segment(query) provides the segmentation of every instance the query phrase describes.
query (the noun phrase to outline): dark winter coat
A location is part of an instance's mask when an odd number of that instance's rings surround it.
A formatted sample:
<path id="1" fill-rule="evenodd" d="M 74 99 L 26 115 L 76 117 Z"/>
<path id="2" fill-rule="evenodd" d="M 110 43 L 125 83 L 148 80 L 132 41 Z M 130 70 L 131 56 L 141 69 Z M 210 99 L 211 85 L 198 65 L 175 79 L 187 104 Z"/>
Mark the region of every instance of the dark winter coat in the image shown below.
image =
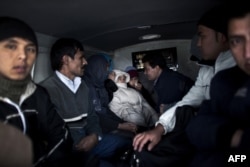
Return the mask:
<path id="1" fill-rule="evenodd" d="M 5 123 L 10 124 L 16 127 L 21 130 L 25 134 L 30 137 L 33 143 L 34 157 L 34 166 L 59 167 L 63 166 L 69 154 L 72 147 L 72 142 L 67 129 L 64 122 L 61 118 L 56 111 L 54 106 L 50 100 L 49 96 L 45 89 L 31 82 L 30 81 L 25 92 L 21 98 L 20 104 L 17 104 L 5 97 L 0 97 L 0 119 Z"/>

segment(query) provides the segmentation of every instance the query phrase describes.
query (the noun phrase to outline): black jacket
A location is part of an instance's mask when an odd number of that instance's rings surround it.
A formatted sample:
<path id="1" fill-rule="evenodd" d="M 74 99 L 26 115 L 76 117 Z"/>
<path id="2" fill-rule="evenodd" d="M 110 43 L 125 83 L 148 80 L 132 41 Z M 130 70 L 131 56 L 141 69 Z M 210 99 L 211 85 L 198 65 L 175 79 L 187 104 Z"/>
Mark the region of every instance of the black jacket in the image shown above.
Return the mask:
<path id="1" fill-rule="evenodd" d="M 50 100 L 49 96 L 45 89 L 31 82 L 28 85 L 26 91 L 22 96 L 23 100 L 19 106 L 5 97 L 0 97 L 0 119 L 4 122 L 12 125 L 16 127 L 22 131 L 31 138 L 33 144 L 34 156 L 34 166 L 58 167 L 64 165 L 70 153 L 72 146 L 72 142 L 67 129 L 63 120 L 59 116 Z"/>
<path id="2" fill-rule="evenodd" d="M 250 77 L 247 75 L 237 67 L 234 67 L 229 69 L 222 71 L 216 74 L 214 78 L 212 79 L 210 91 L 211 100 L 207 100 L 202 103 L 201 108 L 197 115 L 189 124 L 187 128 L 187 133 L 191 143 L 200 151 L 206 151 L 207 153 L 211 153 L 211 155 L 215 155 L 220 152 L 221 153 L 228 158 L 227 154 L 250 154 L 250 143 L 249 145 L 250 136 Z M 237 148 L 232 148 L 230 147 L 233 134 L 239 129 L 242 129 L 244 132 L 239 145 Z"/>
<path id="3" fill-rule="evenodd" d="M 117 130 L 119 123 L 120 123 L 124 122 L 111 111 L 110 110 L 108 105 L 110 101 L 110 95 L 112 95 L 112 92 L 108 92 L 105 87 L 105 80 L 107 79 L 108 75 L 107 66 L 107 62 L 103 56 L 99 55 L 93 55 L 87 60 L 88 64 L 85 70 L 85 74 L 83 78 L 88 86 L 94 107 L 95 110 L 99 117 L 99 119 L 103 133 L 107 133 L 112 131 Z"/>
<path id="4" fill-rule="evenodd" d="M 193 85 L 194 83 L 194 81 L 180 73 L 169 69 L 167 68 L 165 68 L 160 75 L 156 81 L 155 80 L 154 88 L 156 92 L 158 101 L 156 110 L 159 112 L 159 106 L 162 105 L 160 104 L 171 105 L 181 100 L 182 98 L 189 90 Z"/>

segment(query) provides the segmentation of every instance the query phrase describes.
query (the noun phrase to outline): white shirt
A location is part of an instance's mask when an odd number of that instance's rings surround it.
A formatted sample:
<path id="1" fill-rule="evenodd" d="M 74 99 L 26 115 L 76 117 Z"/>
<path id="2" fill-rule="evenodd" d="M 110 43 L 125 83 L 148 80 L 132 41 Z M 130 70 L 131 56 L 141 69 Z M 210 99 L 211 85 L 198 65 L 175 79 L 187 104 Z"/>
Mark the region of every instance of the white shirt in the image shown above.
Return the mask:
<path id="1" fill-rule="evenodd" d="M 74 93 L 76 93 L 76 92 L 78 89 L 81 83 L 81 79 L 80 77 L 76 77 L 72 80 L 71 80 L 67 77 L 58 71 L 56 71 L 56 74 L 63 83 Z"/>

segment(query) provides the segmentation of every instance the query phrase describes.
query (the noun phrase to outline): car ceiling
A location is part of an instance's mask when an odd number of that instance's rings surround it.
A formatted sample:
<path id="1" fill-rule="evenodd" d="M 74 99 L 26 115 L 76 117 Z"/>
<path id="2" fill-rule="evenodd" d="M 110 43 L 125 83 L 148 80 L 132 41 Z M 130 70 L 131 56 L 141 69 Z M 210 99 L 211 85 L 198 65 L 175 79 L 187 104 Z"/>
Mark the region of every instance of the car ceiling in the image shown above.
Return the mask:
<path id="1" fill-rule="evenodd" d="M 76 38 L 81 41 L 84 45 L 90 46 L 108 52 L 127 46 L 144 42 L 148 42 L 139 40 L 139 37 L 146 34 L 160 34 L 161 38 L 155 40 L 187 39 L 191 39 L 196 30 L 196 25 L 197 21 L 204 12 L 214 6 L 223 3 L 222 1 L 214 0 L 0 0 L 0 16 L 7 16 L 16 17 L 23 20 L 33 27 L 36 32 L 56 37 L 71 37 Z"/>

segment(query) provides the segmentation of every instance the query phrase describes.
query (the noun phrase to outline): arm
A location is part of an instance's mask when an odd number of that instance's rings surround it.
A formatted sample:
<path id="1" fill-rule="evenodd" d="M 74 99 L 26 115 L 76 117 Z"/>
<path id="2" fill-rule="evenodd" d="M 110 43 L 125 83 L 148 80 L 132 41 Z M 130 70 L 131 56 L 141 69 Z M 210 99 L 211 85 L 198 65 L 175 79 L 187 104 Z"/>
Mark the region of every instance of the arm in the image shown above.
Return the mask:
<path id="1" fill-rule="evenodd" d="M 147 150 L 151 151 L 154 147 L 155 145 L 159 143 L 164 132 L 164 128 L 159 124 L 153 129 L 146 132 L 141 133 L 136 135 L 133 140 L 133 144 L 134 150 L 138 151 L 140 152 L 146 144 L 148 144 L 147 149 Z"/>
<path id="2" fill-rule="evenodd" d="M 99 116 L 100 122 L 103 132 L 103 133 L 107 133 L 118 129 L 119 124 L 123 123 L 124 121 L 114 114 L 112 111 L 108 110 L 106 114 L 98 114 Z"/>
<path id="3" fill-rule="evenodd" d="M 87 124 L 86 126 L 87 134 L 95 134 L 100 137 L 102 136 L 102 132 L 101 130 L 99 118 L 96 112 L 95 111 L 90 97 L 87 97 L 87 98 L 89 102 L 88 109 Z"/>
<path id="4" fill-rule="evenodd" d="M 116 92 L 116 94 L 114 94 L 114 96 L 112 100 L 109 104 L 109 106 L 110 110 L 114 113 L 120 118 L 125 121 L 129 121 L 130 123 L 129 117 L 129 113 L 138 114 L 140 114 L 136 112 L 138 111 L 135 111 L 135 110 L 132 106 L 126 99 L 127 98 L 132 98 L 134 97 L 130 97 L 125 94 L 124 94 L 120 91 L 121 92 Z"/>
<path id="5" fill-rule="evenodd" d="M 163 126 L 164 130 L 164 134 L 165 134 L 172 131 L 174 129 L 175 125 L 176 118 L 175 117 L 175 112 L 177 107 L 185 105 L 188 105 L 196 107 L 201 105 L 202 101 L 206 99 L 206 95 L 208 92 L 210 81 L 207 70 L 210 70 L 201 66 L 199 73 L 195 83 L 189 91 L 182 99 L 181 101 L 180 101 L 174 106 L 169 109 L 163 113 L 156 124 L 156 125 L 160 124 Z"/>
<path id="6" fill-rule="evenodd" d="M 40 106 L 39 107 L 38 111 L 39 128 L 41 128 L 41 137 L 43 137 L 43 140 L 46 141 L 48 148 L 47 147 L 48 152 L 47 155 L 37 161 L 36 164 L 44 163 L 45 161 L 45 166 L 51 167 L 50 166 L 56 167 L 63 166 L 68 159 L 69 156 L 71 152 L 72 146 L 72 140 L 70 136 L 69 131 L 67 127 L 64 122 L 58 114 L 54 106 L 51 102 L 48 94 L 44 91 L 39 90 L 39 96 L 36 100 L 34 97 L 31 97 L 31 100 L 34 100 L 39 101 Z M 44 162 L 42 161 L 46 159 Z"/>

